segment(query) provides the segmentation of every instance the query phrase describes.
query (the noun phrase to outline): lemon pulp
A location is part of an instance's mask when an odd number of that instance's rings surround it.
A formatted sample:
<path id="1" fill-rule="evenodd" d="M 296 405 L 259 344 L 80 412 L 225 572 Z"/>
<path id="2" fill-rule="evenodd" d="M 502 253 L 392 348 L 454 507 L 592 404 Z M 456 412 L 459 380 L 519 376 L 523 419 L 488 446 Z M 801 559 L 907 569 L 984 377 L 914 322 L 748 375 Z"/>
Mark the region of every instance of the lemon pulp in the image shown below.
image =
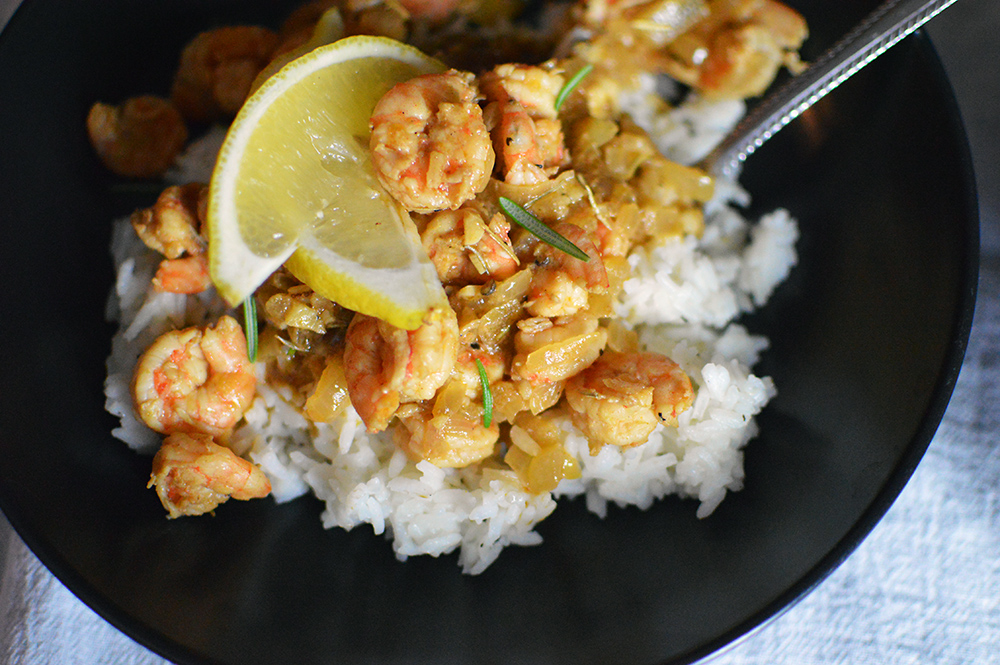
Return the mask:
<path id="1" fill-rule="evenodd" d="M 219 293 L 233 306 L 247 297 L 283 263 L 295 276 L 320 294 L 348 308 L 383 318 L 397 326 L 411 329 L 419 325 L 429 308 L 445 303 L 444 292 L 407 212 L 377 182 L 369 154 L 369 118 L 376 103 L 393 85 L 419 75 L 442 70 L 443 66 L 414 49 L 384 37 L 351 37 L 318 48 L 286 65 L 269 79 L 248 99 L 227 134 L 211 181 L 208 211 L 210 271 Z"/>

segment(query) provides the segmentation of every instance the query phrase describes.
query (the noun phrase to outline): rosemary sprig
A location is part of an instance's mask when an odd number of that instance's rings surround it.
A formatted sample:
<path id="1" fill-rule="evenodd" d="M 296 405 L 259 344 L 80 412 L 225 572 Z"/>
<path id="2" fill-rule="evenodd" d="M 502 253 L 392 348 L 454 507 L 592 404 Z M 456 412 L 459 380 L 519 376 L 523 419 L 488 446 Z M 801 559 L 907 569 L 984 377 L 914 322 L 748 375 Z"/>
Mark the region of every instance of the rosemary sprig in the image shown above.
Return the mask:
<path id="1" fill-rule="evenodd" d="M 244 326 L 246 334 L 248 357 L 251 363 L 256 362 L 258 347 L 258 331 L 256 305 L 253 293 L 243 301 L 243 310 Z"/>
<path id="2" fill-rule="evenodd" d="M 558 93 L 555 100 L 554 105 L 555 110 L 558 111 L 567 98 L 586 76 L 589 75 L 594 68 L 593 64 L 587 64 L 575 73 L 562 87 Z"/>
<path id="3" fill-rule="evenodd" d="M 499 201 L 500 207 L 508 217 L 547 244 L 576 258 L 583 261 L 589 261 L 590 257 L 573 243 L 546 225 L 524 208 L 510 199 L 500 196 Z"/>
<path id="4" fill-rule="evenodd" d="M 485 368 L 478 358 L 475 361 L 477 366 L 483 391 L 483 426 L 489 428 L 492 421 L 492 416 L 493 400 L 489 382 Z"/>

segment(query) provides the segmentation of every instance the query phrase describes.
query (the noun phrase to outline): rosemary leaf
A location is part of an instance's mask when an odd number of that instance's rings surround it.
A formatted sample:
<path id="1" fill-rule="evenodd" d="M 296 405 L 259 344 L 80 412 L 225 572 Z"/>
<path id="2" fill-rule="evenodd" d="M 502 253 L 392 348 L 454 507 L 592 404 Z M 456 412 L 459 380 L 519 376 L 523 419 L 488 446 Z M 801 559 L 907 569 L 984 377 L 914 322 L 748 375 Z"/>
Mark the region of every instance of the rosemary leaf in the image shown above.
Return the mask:
<path id="1" fill-rule="evenodd" d="M 579 70 L 565 83 L 558 93 L 554 103 L 555 110 L 558 111 L 562 105 L 571 93 L 579 84 L 595 67 L 591 64 L 587 64 Z"/>
<path id="2" fill-rule="evenodd" d="M 583 261 L 589 261 L 590 257 L 582 250 L 567 239 L 546 225 L 521 206 L 508 198 L 500 196 L 499 205 L 508 217 L 547 244 L 576 258 Z"/>
<path id="3" fill-rule="evenodd" d="M 483 391 L 483 426 L 489 428 L 492 421 L 492 415 L 493 401 L 489 381 L 485 368 L 480 360 L 477 357 L 476 362 Z"/>
<path id="4" fill-rule="evenodd" d="M 243 301 L 243 310 L 244 326 L 246 334 L 248 357 L 251 363 L 256 362 L 258 342 L 258 331 L 256 305 L 253 293 Z"/>

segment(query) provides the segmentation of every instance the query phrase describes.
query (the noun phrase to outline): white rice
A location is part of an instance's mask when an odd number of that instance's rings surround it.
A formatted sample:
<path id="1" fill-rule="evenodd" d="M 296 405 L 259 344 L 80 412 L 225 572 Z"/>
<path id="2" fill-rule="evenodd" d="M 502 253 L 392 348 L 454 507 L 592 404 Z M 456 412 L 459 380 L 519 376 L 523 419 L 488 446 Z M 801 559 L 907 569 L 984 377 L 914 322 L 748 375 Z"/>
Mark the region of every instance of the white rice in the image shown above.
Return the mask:
<path id="1" fill-rule="evenodd" d="M 668 78 L 646 73 L 638 76 L 637 87 L 621 96 L 618 101 L 622 109 L 651 136 L 662 154 L 673 161 L 690 165 L 701 161 L 729 132 L 742 117 L 746 109 L 745 103 L 739 99 L 715 101 L 707 101 L 693 94 L 681 104 L 664 113 L 658 112 L 657 98 L 672 95 L 676 84 Z"/>
<path id="2" fill-rule="evenodd" d="M 771 379 L 752 375 L 751 368 L 769 342 L 732 321 L 764 303 L 796 262 L 797 227 L 786 211 L 778 210 L 751 225 L 739 211 L 750 199 L 735 183 L 718 183 L 716 199 L 707 206 L 704 236 L 673 240 L 635 251 L 629 260 L 634 274 L 625 284 L 618 312 L 636 329 L 645 348 L 671 356 L 690 376 L 697 392 L 693 407 L 680 415 L 678 428 L 657 427 L 645 444 L 626 450 L 607 445 L 591 456 L 585 437 L 565 421 L 566 447 L 581 462 L 582 478 L 563 481 L 552 495 L 525 493 L 511 472 L 439 469 L 427 462 L 413 463 L 393 444 L 388 434 L 369 435 L 352 407 L 336 423 L 312 424 L 288 404 L 287 397 L 260 380 L 258 394 L 232 439 L 233 447 L 260 465 L 272 483 L 274 500 L 282 503 L 310 492 L 324 503 L 323 526 L 350 529 L 363 524 L 391 539 L 397 558 L 456 552 L 463 572 L 476 575 L 488 567 L 506 545 L 534 545 L 542 542 L 534 527 L 554 510 L 557 498 L 583 496 L 589 509 L 603 518 L 610 503 L 644 509 L 668 494 L 698 500 L 697 517 L 707 517 L 729 492 L 741 489 L 743 481 L 743 448 L 758 431 L 754 418 L 776 393 Z M 129 390 L 132 370 L 141 352 L 163 331 L 215 320 L 225 309 L 213 292 L 194 297 L 157 294 L 148 286 L 159 259 L 136 238 L 127 219 L 117 221 L 111 251 L 118 277 L 108 305 L 108 318 L 119 325 L 107 363 L 106 407 L 122 421 L 112 434 L 140 452 L 154 453 L 161 439 L 134 417 Z M 742 114 L 742 106 L 691 103 L 660 117 L 641 113 L 641 102 L 633 102 L 633 113 L 667 155 L 688 164 L 699 160 Z M 207 181 L 224 130 L 217 128 L 191 146 L 170 174 L 174 182 Z"/>

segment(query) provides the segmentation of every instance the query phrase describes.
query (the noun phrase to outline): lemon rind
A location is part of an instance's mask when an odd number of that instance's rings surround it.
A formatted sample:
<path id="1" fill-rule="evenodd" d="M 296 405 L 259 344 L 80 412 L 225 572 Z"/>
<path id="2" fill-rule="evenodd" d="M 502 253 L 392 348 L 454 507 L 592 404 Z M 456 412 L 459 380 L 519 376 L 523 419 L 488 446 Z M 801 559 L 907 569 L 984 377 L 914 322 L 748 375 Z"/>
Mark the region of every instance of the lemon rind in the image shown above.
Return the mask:
<path id="1" fill-rule="evenodd" d="M 250 250 L 239 233 L 237 193 L 242 155 L 261 119 L 283 93 L 322 68 L 360 58 L 385 58 L 412 65 L 418 73 L 442 72 L 444 65 L 410 46 L 384 37 L 353 36 L 317 48 L 287 64 L 262 84 L 247 101 L 237 116 L 221 148 L 210 186 L 208 213 L 210 271 L 219 293 L 233 307 L 248 297 L 272 273 L 291 259 L 300 243 L 311 244 L 306 237 L 291 238 L 287 248 L 272 257 L 261 257 Z M 307 270 L 304 266 L 315 251 L 305 250 L 292 263 L 310 281 L 323 282 L 327 293 L 336 291 L 342 305 L 412 328 L 427 309 L 437 304 L 444 295 L 432 266 L 417 238 L 413 263 L 400 271 L 380 270 L 378 276 L 356 264 L 352 271 L 361 279 L 350 277 L 346 271 L 331 281 L 329 273 L 320 279 L 315 268 Z M 393 288 L 379 292 L 369 286 L 382 283 L 392 284 Z M 400 288 L 400 283 L 409 287 L 419 283 L 433 287 L 420 289 Z M 331 288 L 330 282 L 342 282 L 337 288 Z M 344 301 L 350 301 L 357 306 L 352 308 Z"/>

